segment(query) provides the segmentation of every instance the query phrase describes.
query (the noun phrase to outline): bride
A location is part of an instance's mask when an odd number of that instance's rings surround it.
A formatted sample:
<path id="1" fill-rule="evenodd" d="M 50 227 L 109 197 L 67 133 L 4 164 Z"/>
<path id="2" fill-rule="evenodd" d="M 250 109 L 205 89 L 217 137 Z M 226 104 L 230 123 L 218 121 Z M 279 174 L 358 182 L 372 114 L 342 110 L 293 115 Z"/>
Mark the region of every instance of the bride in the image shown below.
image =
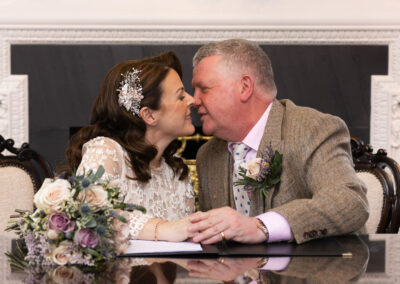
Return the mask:
<path id="1" fill-rule="evenodd" d="M 66 152 L 69 172 L 76 170 L 80 173 L 86 172 L 91 168 L 94 172 L 100 165 L 104 166 L 106 179 L 118 179 L 121 192 L 125 197 L 125 202 L 142 205 L 147 209 L 147 214 L 137 211 L 129 213 L 129 239 L 176 241 L 183 241 L 192 236 L 187 232 L 187 227 L 190 223 L 187 216 L 194 211 L 194 196 L 188 173 L 188 168 L 180 158 L 175 155 L 178 146 L 176 138 L 194 133 L 194 127 L 191 122 L 190 109 L 194 99 L 186 92 L 182 83 L 182 68 L 178 58 L 173 52 L 167 52 L 157 56 L 140 60 L 132 60 L 119 63 L 110 70 L 103 81 L 99 94 L 92 107 L 90 125 L 83 128 L 72 137 Z"/>

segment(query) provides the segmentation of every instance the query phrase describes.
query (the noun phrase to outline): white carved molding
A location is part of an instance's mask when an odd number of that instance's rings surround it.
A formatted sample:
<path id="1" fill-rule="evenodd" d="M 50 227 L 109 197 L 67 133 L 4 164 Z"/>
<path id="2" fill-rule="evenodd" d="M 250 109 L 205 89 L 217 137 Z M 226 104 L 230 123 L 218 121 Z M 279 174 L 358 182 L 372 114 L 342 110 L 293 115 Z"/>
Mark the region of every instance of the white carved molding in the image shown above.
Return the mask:
<path id="1" fill-rule="evenodd" d="M 370 139 L 374 149 L 383 148 L 388 150 L 388 155 L 400 160 L 400 41 L 400 26 L 387 26 L 365 27 L 339 26 L 335 28 L 324 26 L 309 26 L 302 28 L 291 26 L 186 26 L 103 26 L 99 25 L 83 26 L 58 26 L 54 25 L 38 26 L 12 26 L 0 25 L 0 100 L 9 99 L 9 105 L 5 108 L 0 106 L 0 130 L 16 140 L 16 145 L 29 140 L 28 131 L 29 127 L 28 122 L 27 104 L 28 100 L 26 83 L 21 82 L 21 76 L 10 75 L 11 57 L 11 45 L 18 44 L 164 44 L 200 44 L 230 38 L 243 38 L 266 44 L 302 44 L 306 45 L 331 44 L 387 45 L 389 49 L 388 76 L 373 76 L 371 86 L 371 126 Z M 19 101 L 24 96 L 24 102 Z"/>
<path id="2" fill-rule="evenodd" d="M 29 136 L 28 130 L 29 130 L 28 118 L 29 116 L 28 111 L 29 107 L 28 102 L 28 76 L 24 75 L 12 75 L 4 76 L 0 81 L 0 134 L 6 139 L 13 138 L 17 146 L 28 140 Z"/>

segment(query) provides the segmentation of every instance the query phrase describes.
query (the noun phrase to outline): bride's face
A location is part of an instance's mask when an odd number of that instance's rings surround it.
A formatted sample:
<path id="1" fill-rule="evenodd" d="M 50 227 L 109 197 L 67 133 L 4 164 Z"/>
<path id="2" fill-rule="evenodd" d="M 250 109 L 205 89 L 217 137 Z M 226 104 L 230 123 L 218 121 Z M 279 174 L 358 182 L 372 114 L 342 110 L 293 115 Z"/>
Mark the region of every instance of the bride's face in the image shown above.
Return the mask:
<path id="1" fill-rule="evenodd" d="M 179 76 L 175 70 L 170 69 L 165 79 L 161 84 L 162 92 L 160 114 L 157 126 L 160 131 L 169 138 L 174 139 L 180 136 L 189 135 L 193 134 L 194 128 L 190 114 L 190 109 L 194 102 L 194 100 L 192 96 L 185 92 L 183 84 Z"/>

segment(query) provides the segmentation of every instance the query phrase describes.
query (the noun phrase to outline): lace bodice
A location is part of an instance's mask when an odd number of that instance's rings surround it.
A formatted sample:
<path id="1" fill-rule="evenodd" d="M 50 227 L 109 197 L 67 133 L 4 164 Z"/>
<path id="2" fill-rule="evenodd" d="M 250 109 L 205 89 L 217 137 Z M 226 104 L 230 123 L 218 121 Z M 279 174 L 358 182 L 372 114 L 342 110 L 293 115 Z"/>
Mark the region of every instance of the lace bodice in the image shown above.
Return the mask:
<path id="1" fill-rule="evenodd" d="M 190 184 L 190 178 L 184 181 L 180 181 L 178 176 L 174 176 L 173 170 L 162 160 L 160 167 L 151 170 L 151 179 L 146 183 L 144 183 L 129 179 L 125 176 L 134 177 L 134 174 L 125 161 L 129 161 L 129 157 L 126 151 L 115 141 L 106 137 L 96 137 L 83 145 L 82 152 L 82 161 L 78 168 L 78 173 L 86 172 L 90 169 L 96 171 L 99 166 L 103 165 L 105 172 L 103 178 L 108 179 L 120 179 L 119 186 L 126 202 L 144 206 L 147 211 L 146 215 L 138 211 L 130 212 L 129 225 L 131 239 L 136 239 L 139 233 L 143 228 L 146 222 L 152 218 L 158 218 L 168 220 L 177 220 L 185 217 L 194 211 L 194 195 L 193 190 Z"/>

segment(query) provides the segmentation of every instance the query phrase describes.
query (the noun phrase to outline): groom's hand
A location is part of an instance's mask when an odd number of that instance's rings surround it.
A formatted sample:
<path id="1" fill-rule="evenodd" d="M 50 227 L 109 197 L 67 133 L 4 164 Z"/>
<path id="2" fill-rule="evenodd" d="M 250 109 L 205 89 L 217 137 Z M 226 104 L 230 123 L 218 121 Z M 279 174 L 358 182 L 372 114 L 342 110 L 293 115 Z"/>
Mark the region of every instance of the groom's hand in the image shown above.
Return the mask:
<path id="1" fill-rule="evenodd" d="M 189 219 L 193 224 L 188 227 L 189 233 L 198 233 L 193 238 L 193 242 L 200 242 L 204 244 L 212 244 L 223 240 L 223 236 L 228 240 L 232 240 L 244 243 L 259 243 L 266 240 L 266 236 L 257 226 L 259 220 L 253 217 L 248 217 L 229 207 L 222 207 L 224 208 L 213 209 L 206 212 L 198 212 L 190 216 Z"/>
<path id="2" fill-rule="evenodd" d="M 221 258 L 217 260 L 208 260 L 204 259 L 198 260 L 192 260 L 188 262 L 187 267 L 190 277 L 209 278 L 224 281 L 232 281 L 239 276 L 243 274 L 247 271 L 253 268 L 257 268 L 260 258 Z"/>

